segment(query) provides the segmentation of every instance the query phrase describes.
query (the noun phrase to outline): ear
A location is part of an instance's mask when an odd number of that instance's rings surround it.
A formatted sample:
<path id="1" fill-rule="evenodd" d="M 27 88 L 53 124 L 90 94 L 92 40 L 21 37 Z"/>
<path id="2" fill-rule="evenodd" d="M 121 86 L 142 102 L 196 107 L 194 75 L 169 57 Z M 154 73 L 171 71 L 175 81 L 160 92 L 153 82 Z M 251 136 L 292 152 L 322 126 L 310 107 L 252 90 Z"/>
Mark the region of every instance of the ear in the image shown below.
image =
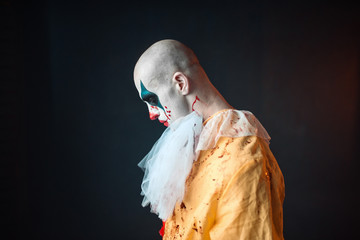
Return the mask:
<path id="1" fill-rule="evenodd" d="M 187 76 L 181 72 L 175 72 L 173 76 L 172 80 L 175 85 L 177 90 L 183 95 L 187 95 L 189 92 L 189 80 Z"/>

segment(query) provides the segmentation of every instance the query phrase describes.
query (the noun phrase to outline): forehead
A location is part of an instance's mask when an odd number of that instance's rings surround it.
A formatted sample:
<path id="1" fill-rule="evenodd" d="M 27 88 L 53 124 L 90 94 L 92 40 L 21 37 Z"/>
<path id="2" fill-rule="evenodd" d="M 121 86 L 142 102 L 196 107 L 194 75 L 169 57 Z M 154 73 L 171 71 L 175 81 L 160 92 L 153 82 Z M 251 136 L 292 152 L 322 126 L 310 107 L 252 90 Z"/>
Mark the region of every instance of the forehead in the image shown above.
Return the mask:
<path id="1" fill-rule="evenodd" d="M 134 82 L 139 94 L 141 94 L 142 86 L 146 88 L 146 89 L 150 89 L 153 91 L 155 91 L 157 87 L 154 83 L 158 82 L 156 81 L 154 81 L 153 77 L 150 76 L 154 75 L 149 71 L 149 67 L 144 66 L 144 64 L 143 63 L 140 67 L 138 63 L 135 67 L 134 72 Z"/>

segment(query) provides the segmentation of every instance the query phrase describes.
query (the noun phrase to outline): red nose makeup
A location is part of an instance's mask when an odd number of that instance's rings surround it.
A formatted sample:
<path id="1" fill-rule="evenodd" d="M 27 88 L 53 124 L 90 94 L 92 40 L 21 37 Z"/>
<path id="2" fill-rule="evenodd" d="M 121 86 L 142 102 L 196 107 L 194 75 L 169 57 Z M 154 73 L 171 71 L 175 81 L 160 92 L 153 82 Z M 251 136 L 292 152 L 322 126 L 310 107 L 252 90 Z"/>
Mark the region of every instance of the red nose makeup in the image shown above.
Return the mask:
<path id="1" fill-rule="evenodd" d="M 159 116 L 159 114 L 151 112 L 149 112 L 149 116 L 151 120 L 154 120 L 158 118 Z"/>

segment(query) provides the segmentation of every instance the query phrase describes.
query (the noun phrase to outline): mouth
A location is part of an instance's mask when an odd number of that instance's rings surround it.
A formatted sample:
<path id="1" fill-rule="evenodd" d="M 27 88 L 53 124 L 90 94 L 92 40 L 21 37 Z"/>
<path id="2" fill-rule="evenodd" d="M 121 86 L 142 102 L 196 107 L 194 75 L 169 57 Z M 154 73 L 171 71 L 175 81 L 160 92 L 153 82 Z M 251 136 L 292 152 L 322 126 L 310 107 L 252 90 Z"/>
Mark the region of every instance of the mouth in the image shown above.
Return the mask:
<path id="1" fill-rule="evenodd" d="M 168 127 L 169 125 L 170 124 L 166 121 L 168 120 L 164 121 L 166 120 L 159 120 L 159 122 L 164 124 L 164 126 Z"/>

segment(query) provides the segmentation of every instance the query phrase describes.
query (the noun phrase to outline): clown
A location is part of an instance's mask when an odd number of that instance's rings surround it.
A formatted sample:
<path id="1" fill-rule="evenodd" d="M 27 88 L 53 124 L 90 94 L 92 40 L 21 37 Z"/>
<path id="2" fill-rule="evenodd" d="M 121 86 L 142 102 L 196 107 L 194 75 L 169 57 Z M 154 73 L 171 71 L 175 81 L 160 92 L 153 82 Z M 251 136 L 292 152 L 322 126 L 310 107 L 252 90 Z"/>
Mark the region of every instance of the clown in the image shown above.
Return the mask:
<path id="1" fill-rule="evenodd" d="M 239 111 L 230 106 L 209 80 L 193 51 L 178 41 L 172 40 L 162 40 L 149 47 L 142 55 L 136 64 L 134 71 L 134 82 L 140 97 L 147 105 L 151 119 L 156 120 L 168 127 L 152 149 L 138 165 L 146 172 L 142 184 L 143 206 L 150 204 L 151 211 L 157 214 L 164 224 L 162 231 L 163 239 L 272 239 L 283 239 L 282 207 L 284 198 L 284 182 L 282 173 L 269 148 L 269 135 L 253 114 L 247 111 Z"/>

